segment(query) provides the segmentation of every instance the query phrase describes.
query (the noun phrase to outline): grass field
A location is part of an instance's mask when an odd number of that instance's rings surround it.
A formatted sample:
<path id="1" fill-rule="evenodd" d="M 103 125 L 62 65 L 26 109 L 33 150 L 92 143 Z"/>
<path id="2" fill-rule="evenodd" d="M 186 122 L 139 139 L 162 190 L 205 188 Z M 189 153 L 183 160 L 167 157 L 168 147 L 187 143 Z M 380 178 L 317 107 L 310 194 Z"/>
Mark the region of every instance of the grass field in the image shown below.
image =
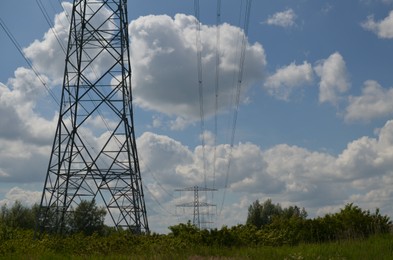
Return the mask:
<path id="1" fill-rule="evenodd" d="M 7 259 L 128 259 L 393 259 L 393 235 L 381 235 L 362 240 L 342 241 L 319 244 L 302 244 L 295 246 L 283 246 L 275 247 L 265 246 L 233 247 L 203 246 L 192 244 L 186 244 L 175 240 L 171 240 L 164 236 L 152 239 L 139 239 L 135 241 L 126 241 L 124 237 L 110 238 L 75 236 L 64 239 L 54 239 L 48 238 L 41 240 L 31 240 L 31 233 L 25 234 L 20 233 L 13 238 L 0 245 L 0 259 Z"/>

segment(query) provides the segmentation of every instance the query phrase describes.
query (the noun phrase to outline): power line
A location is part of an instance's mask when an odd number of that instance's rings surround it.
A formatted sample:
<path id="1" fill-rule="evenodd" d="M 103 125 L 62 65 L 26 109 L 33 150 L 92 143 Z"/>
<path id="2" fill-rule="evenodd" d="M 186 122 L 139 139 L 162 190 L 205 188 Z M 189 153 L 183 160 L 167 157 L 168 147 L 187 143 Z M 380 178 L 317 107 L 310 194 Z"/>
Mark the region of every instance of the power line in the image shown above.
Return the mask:
<path id="1" fill-rule="evenodd" d="M 22 48 L 14 36 L 1 18 L 0 19 L 0 25 L 8 37 L 21 55 L 24 59 L 28 65 L 42 84 L 53 99 L 57 105 L 61 105 L 52 91 L 47 85 L 45 81 L 41 76 L 38 71 L 33 65 L 31 61 L 27 58 L 22 49 Z"/>
<path id="2" fill-rule="evenodd" d="M 41 0 L 36 0 L 36 2 L 39 8 L 56 39 L 64 54 L 67 55 L 67 54 L 66 50 L 61 41 L 59 38 L 58 34 L 53 23 L 52 23 L 47 11 L 43 4 Z M 97 111 L 101 119 L 108 131 L 110 130 L 109 124 L 102 114 L 100 108 L 97 108 Z M 68 21 L 69 23 L 70 21 L 69 16 L 65 9 L 64 8 L 59 0 L 59 1 L 58 1 L 63 10 Z M 88 68 L 92 71 L 96 78 L 99 78 L 98 74 L 94 69 L 93 67 Z M 91 95 L 88 91 L 87 96 L 91 99 L 94 106 L 98 107 L 95 102 L 91 96 Z M 83 52 L 89 59 L 92 59 L 88 53 L 84 49 Z M 86 110 L 82 104 L 80 104 L 81 107 Z M 51 5 L 54 10 L 54 8 L 52 2 L 51 1 Z M 87 79 L 84 80 L 88 81 Z"/>
<path id="3" fill-rule="evenodd" d="M 180 207 L 188 207 L 193 208 L 193 224 L 200 229 L 201 228 L 200 213 L 200 208 L 203 207 L 207 208 L 211 207 L 215 207 L 217 205 L 205 202 L 201 202 L 199 199 L 199 191 L 206 191 L 204 192 L 211 191 L 217 191 L 214 189 L 204 187 L 192 186 L 194 187 L 189 187 L 181 189 L 177 189 L 174 191 L 192 191 L 194 194 L 194 200 L 190 202 L 182 203 L 175 206 Z M 206 214 L 210 215 L 209 212 Z"/>
<path id="4" fill-rule="evenodd" d="M 196 40 L 197 62 L 198 83 L 199 97 L 200 109 L 201 133 L 201 137 L 203 168 L 204 182 L 204 186 L 207 187 L 206 166 L 206 160 L 205 141 L 205 137 L 204 114 L 204 103 L 203 86 L 202 63 L 202 52 L 201 39 L 200 32 L 201 34 L 200 15 L 200 11 L 199 0 L 194 0 L 195 23 L 196 27 Z"/>
<path id="5" fill-rule="evenodd" d="M 229 173 L 231 164 L 232 154 L 235 136 L 236 130 L 237 119 L 240 101 L 240 97 L 243 77 L 244 68 L 245 54 L 247 42 L 248 29 L 251 9 L 251 0 L 246 0 L 246 4 L 244 22 L 242 42 L 240 57 L 239 68 L 237 76 L 236 93 L 235 104 L 232 124 L 232 128 L 230 144 L 230 149 L 228 162 L 226 175 L 225 179 L 224 192 L 219 214 L 220 216 L 222 211 L 225 200 L 227 187 L 228 187 Z"/>
<path id="6" fill-rule="evenodd" d="M 49 3 L 53 12 L 56 13 L 57 13 L 57 11 L 54 4 L 52 0 L 49 0 Z M 61 7 L 61 2 L 60 5 Z"/>
<path id="7" fill-rule="evenodd" d="M 217 0 L 217 6 L 216 27 L 216 61 L 215 82 L 215 106 L 214 127 L 214 145 L 213 166 L 213 186 L 212 184 L 213 190 L 215 187 L 216 164 L 217 154 L 217 143 L 218 121 L 218 103 L 219 91 L 220 59 L 220 35 L 221 13 L 221 0 Z M 212 196 L 214 196 L 214 193 L 212 193 Z"/>
<path id="8" fill-rule="evenodd" d="M 66 53 L 66 52 L 65 48 L 60 40 L 52 22 L 51 21 L 50 17 L 49 17 L 48 13 L 42 3 L 41 0 L 36 0 L 36 2 L 47 23 L 48 24 L 56 39 L 64 53 L 65 55 Z"/>
<path id="9" fill-rule="evenodd" d="M 153 178 L 154 180 L 157 184 L 166 194 L 172 198 L 174 198 L 174 196 L 169 192 L 165 189 L 161 183 L 154 174 L 153 172 L 147 164 L 145 164 L 146 169 L 147 167 L 147 172 L 149 172 Z M 140 158 L 139 160 L 143 162 L 142 158 L 141 160 Z"/>
<path id="10" fill-rule="evenodd" d="M 160 208 L 170 215 L 173 216 L 178 217 L 176 216 L 178 215 L 174 214 L 166 209 L 153 194 L 145 184 L 143 184 L 143 186 L 150 194 L 153 199 L 158 205 Z"/>
<path id="11" fill-rule="evenodd" d="M 43 221 L 48 217 L 48 208 L 53 206 L 59 214 L 60 222 L 64 219 L 65 212 L 85 196 L 90 196 L 94 198 L 100 194 L 108 212 L 116 227 L 126 227 L 131 228 L 137 232 L 149 232 L 136 146 L 132 111 L 130 79 L 131 75 L 131 69 L 129 57 L 129 45 L 126 0 L 117 1 L 74 1 L 71 23 L 64 75 L 62 98 L 62 105 L 67 108 L 60 113 L 58 125 L 52 151 L 40 207 Z M 90 150 L 78 133 L 89 119 L 93 119 L 101 103 L 107 106 L 108 118 L 118 119 L 111 132 L 97 143 L 100 149 L 93 159 L 87 154 Z M 94 23 L 91 18 L 99 15 L 102 10 L 108 10 L 110 15 L 102 18 L 101 24 Z M 100 77 L 95 77 L 87 70 L 94 65 L 100 65 Z M 62 119 L 70 117 L 74 122 L 70 125 Z M 60 178 L 64 173 L 68 176 L 67 180 Z M 111 195 L 110 201 L 106 199 L 103 195 Z M 102 93 L 101 89 L 107 89 L 109 94 Z M 45 224 L 40 226 L 41 231 L 47 228 Z M 91 57 L 82 50 L 95 54 Z M 89 93 L 95 98 L 86 99 Z M 113 28 L 109 33 L 106 25 Z M 101 62 L 103 58 L 108 58 L 105 63 Z M 107 160 L 109 167 L 103 165 Z M 94 180 L 94 184 L 85 177 Z M 90 189 L 85 191 L 81 190 L 85 187 Z M 121 79 L 116 79 L 120 72 Z M 56 205 L 61 205 L 61 212 Z M 114 143 L 121 149 L 116 149 Z M 107 57 L 106 50 L 111 57 Z M 56 201 L 51 203 L 52 199 Z"/>
<path id="12" fill-rule="evenodd" d="M 31 69 L 32 69 L 36 76 L 40 81 L 52 98 L 55 103 L 60 107 L 60 103 L 56 97 L 56 96 L 47 85 L 40 75 L 37 70 L 30 61 L 25 55 L 22 50 L 22 48 L 7 26 L 6 26 L 4 22 L 0 17 L 0 25 L 3 29 L 9 38 L 22 56 Z M 85 142 L 93 149 L 95 148 L 88 142 L 87 138 L 84 138 Z M 107 123 L 104 120 L 105 125 L 108 127 Z M 83 133 L 79 133 L 82 135 L 83 137 Z"/>
<path id="13" fill-rule="evenodd" d="M 23 52 L 22 48 L 18 42 L 4 22 L 4 21 L 0 19 L 0 25 L 3 29 L 14 45 L 25 60 L 26 62 L 33 71 L 42 84 L 46 89 L 56 104 L 60 107 L 60 103 L 56 97 L 56 95 L 52 92 L 50 88 L 48 88 L 46 83 L 38 72 L 38 71 L 33 65 Z M 59 38 L 56 30 L 53 24 L 50 19 L 48 14 L 44 6 L 40 0 L 35 0 L 49 26 L 64 54 L 66 55 L 66 51 L 61 42 Z M 107 121 L 103 116 L 101 111 L 98 107 L 97 111 L 100 117 L 109 132 L 110 127 Z M 94 150 L 94 147 L 88 143 L 87 138 L 84 138 L 86 143 Z M 93 73 L 98 77 L 96 72 L 91 68 Z M 87 109 L 81 104 L 79 105 L 85 110 Z M 88 93 L 88 97 L 92 99 L 90 93 Z M 85 54 L 89 56 L 85 50 L 83 54 Z M 96 106 L 96 102 L 92 101 L 95 106 Z M 67 15 L 66 16 L 69 22 L 70 21 Z M 82 137 L 84 133 L 80 133 Z M 65 9 L 63 8 L 64 12 L 66 13 Z"/>

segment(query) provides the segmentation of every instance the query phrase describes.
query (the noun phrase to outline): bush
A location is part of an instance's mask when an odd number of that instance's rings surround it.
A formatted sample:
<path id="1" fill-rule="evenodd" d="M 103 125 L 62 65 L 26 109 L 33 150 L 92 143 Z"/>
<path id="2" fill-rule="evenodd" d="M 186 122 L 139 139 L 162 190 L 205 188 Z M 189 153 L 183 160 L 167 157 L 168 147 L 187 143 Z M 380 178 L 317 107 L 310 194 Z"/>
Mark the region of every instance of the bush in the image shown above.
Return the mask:
<path id="1" fill-rule="evenodd" d="M 336 214 L 328 214 L 323 217 L 319 217 L 314 219 L 306 219 L 307 214 L 305 210 L 295 206 L 291 206 L 283 210 L 279 204 L 273 205 L 269 199 L 265 203 L 261 204 L 257 201 L 250 205 L 247 222 L 252 224 L 259 230 L 253 239 L 259 244 L 276 246 L 285 245 L 295 245 L 302 242 L 311 243 L 328 242 L 346 239 L 359 239 L 366 238 L 372 235 L 388 233 L 391 227 L 391 222 L 389 216 L 382 216 L 377 208 L 373 214 L 368 211 L 363 210 L 359 207 L 352 204 L 348 204 Z M 264 217 L 269 214 L 268 218 Z"/>
<path id="2" fill-rule="evenodd" d="M 8 208 L 7 205 L 3 205 L 0 209 L 0 227 L 5 228 L 17 229 L 21 229 L 26 230 L 35 228 L 36 216 L 38 209 L 38 205 L 36 204 L 29 208 L 29 207 L 22 205 L 20 201 L 16 201 L 11 208 Z"/>

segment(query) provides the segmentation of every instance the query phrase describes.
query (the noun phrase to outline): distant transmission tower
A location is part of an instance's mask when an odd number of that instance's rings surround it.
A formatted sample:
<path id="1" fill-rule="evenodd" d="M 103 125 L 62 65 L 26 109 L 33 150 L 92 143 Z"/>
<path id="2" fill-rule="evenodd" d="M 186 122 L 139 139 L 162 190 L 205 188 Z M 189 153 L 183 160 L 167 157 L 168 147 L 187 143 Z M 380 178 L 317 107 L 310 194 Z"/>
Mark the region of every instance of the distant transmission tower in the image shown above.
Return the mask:
<path id="1" fill-rule="evenodd" d="M 96 201 L 97 205 L 103 205 L 115 227 L 129 229 L 136 233 L 149 232 L 148 224 L 136 145 L 133 118 L 131 84 L 131 73 L 128 30 L 127 0 L 74 0 L 71 18 L 59 117 L 38 215 L 37 232 L 63 233 L 67 230 L 66 221 L 82 200 Z"/>
<path id="2" fill-rule="evenodd" d="M 193 191 L 194 193 L 194 198 L 193 202 L 189 202 L 176 205 L 178 207 L 189 207 L 193 208 L 193 225 L 194 225 L 200 229 L 201 228 L 201 224 L 205 223 L 200 220 L 200 214 L 201 216 L 200 209 L 201 207 L 205 208 L 209 207 L 213 207 L 217 206 L 214 204 L 210 204 L 206 202 L 200 202 L 199 197 L 199 191 L 217 191 L 217 189 L 208 188 L 204 187 L 194 186 L 193 187 L 189 187 L 181 189 L 177 189 L 174 191 Z"/>

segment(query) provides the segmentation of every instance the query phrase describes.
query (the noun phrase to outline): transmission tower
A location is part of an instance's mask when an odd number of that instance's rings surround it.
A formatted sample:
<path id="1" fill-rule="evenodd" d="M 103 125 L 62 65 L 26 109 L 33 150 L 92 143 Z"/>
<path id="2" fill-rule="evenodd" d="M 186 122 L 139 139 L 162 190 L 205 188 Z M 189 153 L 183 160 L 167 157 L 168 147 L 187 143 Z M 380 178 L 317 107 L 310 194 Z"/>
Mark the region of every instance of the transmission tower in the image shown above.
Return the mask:
<path id="1" fill-rule="evenodd" d="M 117 228 L 131 229 L 135 233 L 149 232 L 148 224 L 136 145 L 133 118 L 131 84 L 131 72 L 129 46 L 127 7 L 127 0 L 74 0 L 71 18 L 59 116 L 37 220 L 37 232 L 63 233 L 67 231 L 67 220 L 81 201 L 93 201 L 105 207 L 112 223 Z"/>
<path id="2" fill-rule="evenodd" d="M 210 204 L 206 202 L 200 202 L 199 199 L 199 191 L 217 191 L 217 189 L 208 188 L 204 187 L 194 186 L 193 187 L 189 187 L 181 189 L 177 189 L 174 191 L 193 191 L 194 193 L 194 198 L 193 202 L 189 202 L 176 205 L 178 207 L 192 207 L 193 209 L 193 225 L 194 225 L 200 229 L 201 227 L 202 222 L 200 220 L 200 214 L 201 216 L 200 209 L 202 207 L 213 207 L 217 206 L 214 204 Z"/>

